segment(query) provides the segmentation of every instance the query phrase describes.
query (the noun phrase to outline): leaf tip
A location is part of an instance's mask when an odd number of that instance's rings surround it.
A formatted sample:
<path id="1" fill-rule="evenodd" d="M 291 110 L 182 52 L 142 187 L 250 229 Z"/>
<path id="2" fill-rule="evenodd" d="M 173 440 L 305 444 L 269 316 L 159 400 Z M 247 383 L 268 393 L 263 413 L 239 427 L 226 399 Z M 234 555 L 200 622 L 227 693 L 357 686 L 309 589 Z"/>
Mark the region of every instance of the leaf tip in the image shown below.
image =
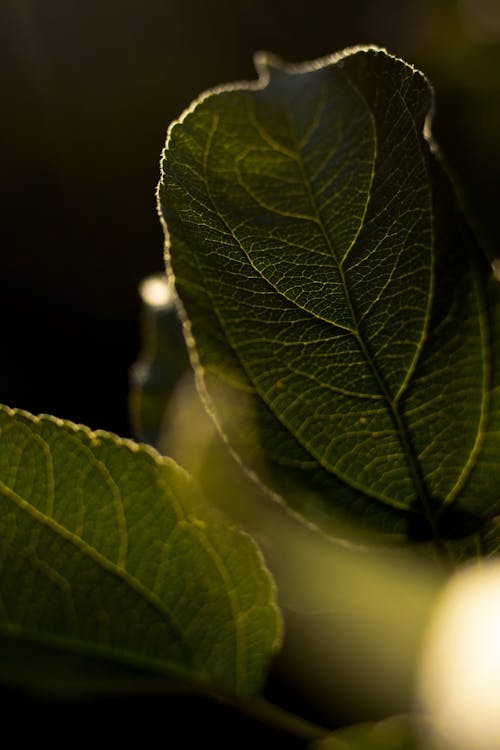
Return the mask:
<path id="1" fill-rule="evenodd" d="M 258 75 L 258 86 L 266 86 L 273 72 L 284 71 L 289 67 L 280 57 L 269 51 L 260 50 L 255 53 L 253 59 L 255 68 Z"/>
<path id="2" fill-rule="evenodd" d="M 294 63 L 286 62 L 277 55 L 271 52 L 262 50 L 258 51 L 254 54 L 254 65 L 259 76 L 259 83 L 264 79 L 264 86 L 273 71 L 294 73 L 309 72 L 331 65 L 337 65 L 342 68 L 344 59 L 352 55 L 359 53 L 375 53 L 392 57 L 385 48 L 375 45 L 355 45 L 319 58 L 299 63 Z"/>

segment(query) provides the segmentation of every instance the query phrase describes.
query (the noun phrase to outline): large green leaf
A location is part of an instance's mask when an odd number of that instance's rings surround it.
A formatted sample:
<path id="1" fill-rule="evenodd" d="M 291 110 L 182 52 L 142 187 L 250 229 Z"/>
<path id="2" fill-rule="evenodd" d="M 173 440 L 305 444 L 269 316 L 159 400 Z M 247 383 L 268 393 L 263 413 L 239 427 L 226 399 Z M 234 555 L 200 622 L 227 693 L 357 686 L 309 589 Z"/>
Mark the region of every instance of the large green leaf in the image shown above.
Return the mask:
<path id="1" fill-rule="evenodd" d="M 290 66 L 261 55 L 256 63 L 261 77 L 256 83 L 223 87 L 200 98 L 170 129 L 163 160 L 158 199 L 167 234 L 167 257 L 186 318 L 186 329 L 208 403 L 230 444 L 262 478 L 311 520 L 337 533 L 341 522 L 422 539 L 470 533 L 499 510 L 499 449 L 498 358 L 492 358 L 492 315 L 498 316 L 499 285 L 492 284 L 490 302 L 485 298 L 490 269 L 462 217 L 451 186 L 428 141 L 431 88 L 422 73 L 379 49 L 351 49 L 337 56 L 302 65 Z"/>
<path id="2" fill-rule="evenodd" d="M 279 642 L 280 625 L 272 582 L 251 539 L 228 525 L 205 506 L 189 476 L 175 464 L 142 446 L 49 417 L 37 417 L 0 407 L 0 650 L 2 655 L 1 678 L 12 677 L 22 665 L 23 656 L 44 648 L 52 650 L 48 663 L 38 654 L 30 670 L 36 674 L 38 660 L 45 668 L 57 654 L 67 654 L 72 666 L 76 656 L 87 656 L 92 663 L 101 658 L 180 680 L 185 684 L 245 696 L 260 691 L 270 658 Z"/>

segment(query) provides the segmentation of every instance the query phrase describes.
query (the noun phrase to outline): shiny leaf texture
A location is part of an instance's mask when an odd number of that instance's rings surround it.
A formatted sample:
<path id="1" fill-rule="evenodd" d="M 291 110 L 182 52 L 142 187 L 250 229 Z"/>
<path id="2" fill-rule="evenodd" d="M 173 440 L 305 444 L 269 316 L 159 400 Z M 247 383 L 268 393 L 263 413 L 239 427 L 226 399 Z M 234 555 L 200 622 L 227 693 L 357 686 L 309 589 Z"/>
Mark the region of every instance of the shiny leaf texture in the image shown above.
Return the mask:
<path id="1" fill-rule="evenodd" d="M 336 534 L 350 525 L 413 541 L 471 535 L 499 510 L 499 367 L 493 330 L 499 318 L 499 285 L 490 280 L 491 270 L 462 216 L 452 187 L 429 138 L 432 89 L 423 75 L 406 63 L 376 48 L 355 48 L 325 59 L 300 65 L 287 65 L 266 54 L 257 57 L 258 82 L 222 87 L 200 97 L 170 129 L 162 163 L 159 206 L 166 230 L 168 270 L 174 275 L 192 353 L 206 400 L 228 441 L 247 465 L 309 520 Z"/>
<path id="2" fill-rule="evenodd" d="M 274 586 L 253 541 L 207 509 L 189 476 L 173 462 L 142 446 L 49 417 L 37 417 L 0 407 L 0 638 L 2 655 L 2 675 L 14 673 L 17 665 L 4 663 L 27 650 L 46 647 L 74 659 L 74 655 L 111 660 L 176 680 L 183 685 L 246 696 L 258 693 L 265 678 L 269 661 L 280 640 L 280 617 L 274 601 Z"/>

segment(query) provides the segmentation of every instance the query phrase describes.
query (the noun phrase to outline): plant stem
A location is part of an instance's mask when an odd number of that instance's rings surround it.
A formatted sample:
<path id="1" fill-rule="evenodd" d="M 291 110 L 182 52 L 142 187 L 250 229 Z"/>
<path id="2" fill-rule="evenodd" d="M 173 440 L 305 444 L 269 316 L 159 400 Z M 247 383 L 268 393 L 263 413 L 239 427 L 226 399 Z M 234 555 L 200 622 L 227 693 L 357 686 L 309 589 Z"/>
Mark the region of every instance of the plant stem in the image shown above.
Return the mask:
<path id="1" fill-rule="evenodd" d="M 333 731 L 309 721 L 280 707 L 261 697 L 258 697 L 249 701 L 239 702 L 236 705 L 240 712 L 266 725 L 274 728 L 294 735 L 305 740 L 310 741 L 323 739 Z"/>

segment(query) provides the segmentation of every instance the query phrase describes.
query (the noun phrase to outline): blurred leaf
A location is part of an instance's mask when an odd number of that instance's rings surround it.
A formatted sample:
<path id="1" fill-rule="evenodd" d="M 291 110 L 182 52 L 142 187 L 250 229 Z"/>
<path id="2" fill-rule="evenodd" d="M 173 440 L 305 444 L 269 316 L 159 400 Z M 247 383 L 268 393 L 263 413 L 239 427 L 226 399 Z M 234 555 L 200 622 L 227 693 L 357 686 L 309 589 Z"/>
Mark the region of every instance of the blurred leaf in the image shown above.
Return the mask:
<path id="1" fill-rule="evenodd" d="M 450 185 L 423 132 L 432 104 L 432 92 L 424 76 L 404 62 L 375 49 L 353 49 L 333 58 L 293 67 L 265 57 L 258 58 L 259 82 L 220 88 L 200 98 L 169 131 L 158 198 L 167 233 L 168 259 L 184 310 L 192 355 L 203 377 L 204 397 L 231 445 L 263 480 L 315 524 L 339 534 L 340 522 L 405 538 L 427 540 L 470 535 L 499 510 L 498 436 L 500 425 L 498 354 L 491 351 L 493 314 L 498 325 L 499 285 L 491 286 L 490 309 L 485 298 L 490 268 L 464 221 Z"/>
<path id="2" fill-rule="evenodd" d="M 96 432 L 46 416 L 38 417 L 0 407 L 0 648 L 2 656 L 1 678 L 8 679 L 21 670 L 28 682 L 40 683 L 40 673 L 60 655 L 74 663 L 86 656 L 94 665 L 99 659 L 118 662 L 114 672 L 120 674 L 126 667 L 179 681 L 180 686 L 222 691 L 243 696 L 256 694 L 262 685 L 270 658 L 279 643 L 280 619 L 274 600 L 274 587 L 252 539 L 228 525 L 205 506 L 192 481 L 173 461 L 162 458 L 153 451 L 103 432 Z M 26 665 L 26 655 L 46 648 L 53 652 Z M 47 681 L 53 680 L 59 667 L 54 667 Z M 63 686 L 72 681 L 63 673 Z M 71 680 L 78 683 L 78 672 Z"/>
<path id="3" fill-rule="evenodd" d="M 172 294 L 165 274 L 155 274 L 143 279 L 139 287 L 142 302 L 141 317 L 141 351 L 130 372 L 131 389 L 129 399 L 130 418 L 134 434 L 139 441 L 147 443 L 158 449 L 162 441 L 162 431 L 168 428 L 166 410 L 175 387 L 189 366 L 189 361 L 181 325 L 175 305 L 175 299 Z"/>
<path id="4" fill-rule="evenodd" d="M 357 725 L 336 731 L 323 740 L 310 744 L 310 750 L 417 750 L 420 746 L 416 741 L 414 724 L 407 716 L 398 716 L 373 724 Z"/>

